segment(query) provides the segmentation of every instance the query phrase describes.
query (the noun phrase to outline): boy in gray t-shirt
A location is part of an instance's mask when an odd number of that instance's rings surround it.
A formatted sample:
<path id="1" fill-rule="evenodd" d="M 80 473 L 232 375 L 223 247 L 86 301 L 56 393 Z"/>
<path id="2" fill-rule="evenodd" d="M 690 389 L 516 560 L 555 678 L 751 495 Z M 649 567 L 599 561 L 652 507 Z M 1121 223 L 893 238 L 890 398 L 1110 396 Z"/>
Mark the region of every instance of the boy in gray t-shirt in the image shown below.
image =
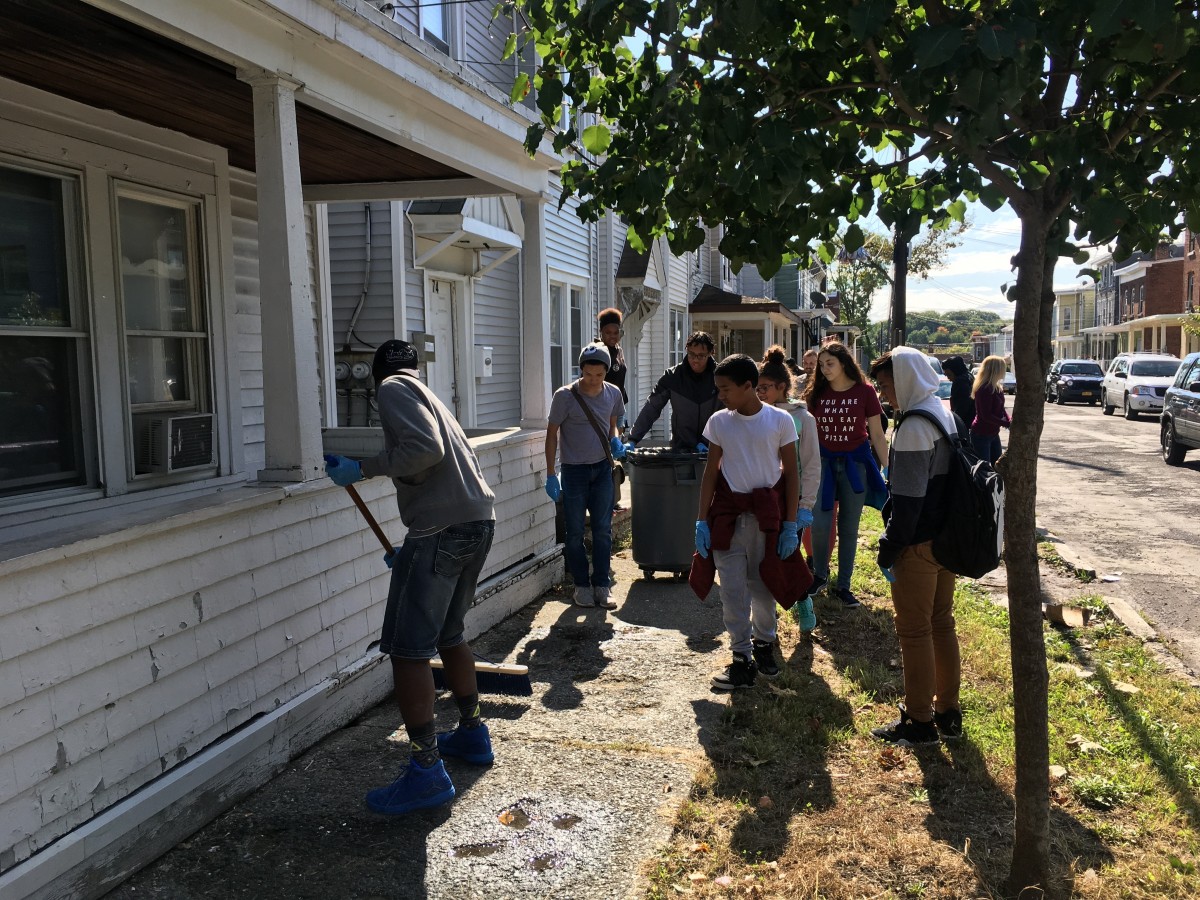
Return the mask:
<path id="1" fill-rule="evenodd" d="M 611 523 L 613 502 L 612 472 L 608 453 L 620 459 L 625 453 L 617 433 L 617 420 L 626 413 L 619 389 L 603 381 L 610 364 L 610 357 L 604 345 L 592 344 L 584 348 L 579 357 L 581 376 L 576 382 L 558 389 L 553 396 L 549 413 L 545 446 L 547 469 L 546 491 L 553 502 L 562 497 L 564 506 L 566 563 L 575 585 L 575 604 L 586 607 L 600 606 L 609 610 L 617 605 L 610 598 Z M 591 574 L 583 540 L 585 513 L 591 516 L 592 551 Z M 561 479 L 555 473 L 556 455 L 560 459 Z"/>

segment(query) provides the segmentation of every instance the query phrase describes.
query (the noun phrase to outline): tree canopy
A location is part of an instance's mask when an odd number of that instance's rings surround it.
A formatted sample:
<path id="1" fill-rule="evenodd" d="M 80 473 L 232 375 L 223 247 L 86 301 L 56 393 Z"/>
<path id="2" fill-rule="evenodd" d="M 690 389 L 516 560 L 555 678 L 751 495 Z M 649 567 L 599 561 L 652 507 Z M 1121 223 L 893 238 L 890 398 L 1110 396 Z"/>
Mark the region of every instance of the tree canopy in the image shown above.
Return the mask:
<path id="1" fill-rule="evenodd" d="M 636 242 L 665 233 L 676 253 L 700 246 L 706 225 L 724 226 L 720 250 L 735 264 L 754 261 L 768 277 L 788 255 L 834 257 L 841 227 L 850 252 L 865 240 L 861 223 L 871 214 L 905 234 L 963 219 L 969 198 L 995 209 L 1008 202 L 1022 223 L 1009 299 L 1015 302 L 1013 353 L 1017 383 L 1040 384 L 1051 359 L 1052 273 L 1060 254 L 1087 260 L 1081 245 L 1118 242 L 1118 253 L 1157 245 L 1163 230 L 1177 234 L 1185 215 L 1194 228 L 1200 219 L 1200 154 L 1191 152 L 1199 122 L 1196 99 L 1200 81 L 1199 0 L 840 0 L 527 0 L 528 30 L 512 43 L 532 42 L 541 62 L 532 78 L 543 120 L 530 128 L 526 146 L 535 148 L 548 132 L 558 150 L 580 141 L 587 153 L 563 166 L 563 190 L 581 197 L 580 215 L 594 219 L 611 208 L 624 217 Z M 1017 394 L 1009 445 L 1000 465 L 1009 491 L 1005 517 L 1012 652 L 1016 759 L 1015 825 L 1010 888 L 1057 887 L 1050 868 L 1046 677 L 1034 525 L 1038 448 L 1044 408 L 1038 392 Z"/>

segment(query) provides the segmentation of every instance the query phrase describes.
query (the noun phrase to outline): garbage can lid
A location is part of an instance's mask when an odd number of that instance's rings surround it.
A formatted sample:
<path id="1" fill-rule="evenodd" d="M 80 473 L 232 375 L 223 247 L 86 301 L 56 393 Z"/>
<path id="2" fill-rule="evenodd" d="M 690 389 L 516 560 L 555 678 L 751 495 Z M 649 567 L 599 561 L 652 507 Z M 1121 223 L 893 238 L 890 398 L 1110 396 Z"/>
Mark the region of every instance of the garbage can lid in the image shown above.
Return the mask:
<path id="1" fill-rule="evenodd" d="M 702 461 L 707 459 L 707 453 L 700 453 L 693 450 L 679 450 L 668 447 L 652 447 L 648 448 L 636 448 L 626 452 L 625 459 L 636 466 L 666 466 L 680 463 Z"/>

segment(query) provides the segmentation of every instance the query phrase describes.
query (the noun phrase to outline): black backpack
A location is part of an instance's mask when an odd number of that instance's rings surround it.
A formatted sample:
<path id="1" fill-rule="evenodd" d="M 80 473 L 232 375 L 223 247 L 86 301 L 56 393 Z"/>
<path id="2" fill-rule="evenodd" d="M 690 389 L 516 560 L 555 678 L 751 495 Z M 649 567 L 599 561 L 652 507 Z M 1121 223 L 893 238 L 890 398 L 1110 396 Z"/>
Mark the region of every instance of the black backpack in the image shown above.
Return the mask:
<path id="1" fill-rule="evenodd" d="M 962 437 L 961 421 L 955 415 L 960 434 L 950 434 L 941 420 L 927 410 L 915 409 L 904 416 L 915 415 L 934 423 L 951 443 L 954 453 L 947 476 L 944 499 L 948 514 L 941 530 L 933 539 L 932 550 L 935 560 L 955 574 L 977 579 L 998 567 L 1003 547 L 1004 491 L 1003 480 L 992 464 L 979 458 L 968 440 Z"/>

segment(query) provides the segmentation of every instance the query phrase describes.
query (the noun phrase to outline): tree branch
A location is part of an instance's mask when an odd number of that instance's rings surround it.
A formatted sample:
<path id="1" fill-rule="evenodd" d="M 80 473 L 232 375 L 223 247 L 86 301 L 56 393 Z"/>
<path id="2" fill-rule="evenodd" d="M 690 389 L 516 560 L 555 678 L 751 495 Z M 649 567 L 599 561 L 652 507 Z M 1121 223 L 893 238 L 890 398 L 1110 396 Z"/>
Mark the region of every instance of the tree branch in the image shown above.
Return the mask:
<path id="1" fill-rule="evenodd" d="M 1108 149 L 1111 152 L 1132 133 L 1138 122 L 1148 109 L 1150 103 L 1160 95 L 1165 92 L 1170 85 L 1185 72 L 1184 66 L 1178 66 L 1166 75 L 1161 82 L 1152 89 L 1126 118 L 1124 122 L 1110 137 Z"/>

